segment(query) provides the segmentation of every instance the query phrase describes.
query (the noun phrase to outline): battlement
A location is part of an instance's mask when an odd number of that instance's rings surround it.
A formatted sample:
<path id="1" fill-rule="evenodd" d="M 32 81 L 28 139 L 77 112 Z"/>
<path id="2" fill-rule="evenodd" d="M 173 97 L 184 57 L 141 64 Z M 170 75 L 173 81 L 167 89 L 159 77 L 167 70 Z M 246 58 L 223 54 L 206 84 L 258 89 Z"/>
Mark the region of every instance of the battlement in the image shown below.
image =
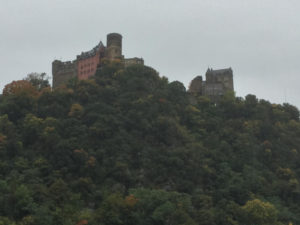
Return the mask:
<path id="1" fill-rule="evenodd" d="M 102 42 L 100 40 L 100 43 L 91 50 L 86 52 L 83 52 L 79 55 L 77 55 L 77 60 L 81 60 L 86 59 L 92 57 L 94 57 L 98 52 L 102 52 L 104 57 L 105 49 L 106 49 Z"/>
<path id="2" fill-rule="evenodd" d="M 67 81 L 77 76 L 77 62 L 76 60 L 72 61 L 68 61 L 64 62 L 58 60 L 54 60 L 52 64 L 53 83 L 53 88 L 55 88 L 64 84 L 68 82 Z"/>
<path id="3" fill-rule="evenodd" d="M 132 65 L 141 64 L 139 65 L 144 65 L 144 61 L 143 58 L 139 58 L 136 57 L 132 58 L 128 58 L 124 59 L 125 67 L 127 67 Z"/>
<path id="4" fill-rule="evenodd" d="M 101 67 L 101 63 L 104 58 L 111 60 L 121 60 L 125 67 L 132 65 L 139 64 L 144 65 L 144 59 L 136 57 L 130 58 L 125 58 L 122 54 L 122 35 L 117 33 L 111 33 L 107 35 L 107 44 L 105 47 L 100 40 L 99 44 L 90 50 L 77 55 L 76 60 L 63 62 L 58 60 L 53 61 L 52 65 L 53 83 L 53 89 L 67 83 L 72 78 L 76 77 L 81 80 L 87 79 L 95 74 L 98 67 Z M 189 92 L 194 94 L 207 96 L 213 99 L 215 99 L 223 95 L 228 91 L 234 91 L 233 82 L 233 72 L 231 68 L 213 70 L 212 68 L 208 68 L 205 75 L 206 81 L 203 80 L 202 76 L 198 76 L 191 81 L 189 88 Z"/>
<path id="5" fill-rule="evenodd" d="M 70 79 L 76 77 L 79 79 L 87 79 L 92 76 L 96 73 L 97 68 L 101 66 L 101 63 L 104 58 L 111 60 L 119 59 L 123 62 L 125 67 L 135 64 L 144 64 L 144 59 L 135 57 L 134 58 L 124 59 L 124 56 L 122 54 L 122 35 L 115 33 L 111 33 L 107 35 L 107 46 L 104 46 L 102 42 L 101 42 L 89 51 L 83 52 L 79 55 L 76 56 L 76 60 L 63 62 L 58 60 L 53 61 L 52 65 L 53 83 L 53 88 L 58 87 L 66 83 Z"/>

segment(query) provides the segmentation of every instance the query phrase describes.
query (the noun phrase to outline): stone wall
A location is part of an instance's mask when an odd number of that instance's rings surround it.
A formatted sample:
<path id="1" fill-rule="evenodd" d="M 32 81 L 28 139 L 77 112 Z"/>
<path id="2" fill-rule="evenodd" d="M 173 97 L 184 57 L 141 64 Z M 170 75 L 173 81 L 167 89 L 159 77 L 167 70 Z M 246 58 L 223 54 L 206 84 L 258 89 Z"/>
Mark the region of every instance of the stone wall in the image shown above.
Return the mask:
<path id="1" fill-rule="evenodd" d="M 139 64 L 144 65 L 144 60 L 141 58 L 132 58 L 124 59 L 124 56 L 122 54 L 122 35 L 115 33 L 111 33 L 107 35 L 107 44 L 106 48 L 100 40 L 99 44 L 89 51 L 83 52 L 77 56 L 76 60 L 72 61 L 64 62 L 56 60 L 52 63 L 53 87 L 54 89 L 62 85 L 67 83 L 71 78 L 78 77 L 79 80 L 87 79 L 95 74 L 98 67 L 101 67 L 102 60 L 105 58 L 112 61 L 115 60 L 121 60 L 125 67 L 135 64 Z"/>
<path id="2" fill-rule="evenodd" d="M 223 85 L 224 91 L 234 91 L 233 82 L 233 72 L 231 68 L 227 68 L 229 69 L 224 69 L 218 70 L 208 69 L 206 73 L 206 82 L 209 83 L 222 83 Z"/>
<path id="3" fill-rule="evenodd" d="M 221 83 L 208 83 L 206 82 L 204 89 L 204 95 L 207 96 L 221 96 L 225 94 L 225 90 L 223 84 Z"/>
<path id="4" fill-rule="evenodd" d="M 129 67 L 128 66 L 137 64 L 144 65 L 144 60 L 141 58 L 133 57 L 135 58 L 128 58 L 124 60 L 125 67 Z"/>
<path id="5" fill-rule="evenodd" d="M 203 80 L 202 76 L 198 76 L 194 78 L 191 82 L 189 88 L 189 92 L 198 94 L 202 95 L 203 93 Z"/>
<path id="6" fill-rule="evenodd" d="M 58 60 L 54 60 L 52 64 L 53 83 L 52 87 L 55 88 L 67 83 L 71 78 L 77 77 L 77 62 L 76 60 L 72 61 L 62 62 Z"/>
<path id="7" fill-rule="evenodd" d="M 189 92 L 195 94 L 202 95 L 206 96 L 210 98 L 214 101 L 217 101 L 219 97 L 224 95 L 227 91 L 234 91 L 233 82 L 233 72 L 231 68 L 227 68 L 229 69 L 224 69 L 218 70 L 208 69 L 206 73 L 206 81 L 202 81 L 202 76 L 198 76 L 192 80 L 189 88 Z"/>

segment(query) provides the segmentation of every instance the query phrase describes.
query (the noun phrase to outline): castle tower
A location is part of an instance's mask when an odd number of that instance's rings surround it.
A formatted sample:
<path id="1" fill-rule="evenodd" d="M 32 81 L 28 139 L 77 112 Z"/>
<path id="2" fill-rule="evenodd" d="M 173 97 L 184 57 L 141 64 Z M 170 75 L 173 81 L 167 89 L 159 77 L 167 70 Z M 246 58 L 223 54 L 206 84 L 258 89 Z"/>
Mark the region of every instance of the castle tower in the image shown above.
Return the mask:
<path id="1" fill-rule="evenodd" d="M 192 80 L 190 84 L 188 92 L 189 91 L 191 93 L 202 95 L 203 93 L 203 86 L 204 84 L 202 76 L 198 76 L 196 77 Z"/>
<path id="2" fill-rule="evenodd" d="M 120 34 L 116 33 L 111 33 L 107 35 L 107 40 L 106 57 L 109 59 L 123 59 L 122 52 L 122 37 Z"/>
<path id="3" fill-rule="evenodd" d="M 128 67 L 137 64 L 144 65 L 144 59 L 135 57 L 133 58 L 125 58 L 122 54 L 122 35 L 117 33 L 111 33 L 107 35 L 107 46 L 106 48 L 100 40 L 99 44 L 89 51 L 83 52 L 79 55 L 78 54 L 76 59 L 72 61 L 63 62 L 58 60 L 53 61 L 52 66 L 53 84 L 53 88 L 60 87 L 58 86 L 65 85 L 71 79 L 76 77 L 80 80 L 84 80 L 94 76 L 98 68 L 105 64 L 103 62 L 105 58 L 109 61 L 118 59 L 124 67 Z"/>
<path id="4" fill-rule="evenodd" d="M 67 83 L 70 79 L 75 78 L 77 75 L 77 62 L 76 60 L 72 61 L 62 62 L 58 60 L 54 60 L 52 64 L 53 83 L 52 87 L 55 88 Z"/>

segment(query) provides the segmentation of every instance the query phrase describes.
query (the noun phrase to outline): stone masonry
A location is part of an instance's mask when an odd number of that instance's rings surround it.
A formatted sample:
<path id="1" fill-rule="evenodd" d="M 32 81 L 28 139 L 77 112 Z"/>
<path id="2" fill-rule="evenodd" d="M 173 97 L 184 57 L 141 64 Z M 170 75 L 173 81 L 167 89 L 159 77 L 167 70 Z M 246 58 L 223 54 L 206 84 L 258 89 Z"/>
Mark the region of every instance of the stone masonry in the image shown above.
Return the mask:
<path id="1" fill-rule="evenodd" d="M 64 62 L 57 60 L 53 61 L 52 65 L 53 83 L 53 88 L 56 88 L 65 84 L 72 78 L 77 78 L 81 80 L 87 79 L 95 74 L 97 69 L 101 66 L 103 59 L 114 60 L 119 60 L 123 63 L 125 67 L 136 64 L 144 65 L 144 59 L 135 57 L 133 58 L 125 58 L 122 54 L 122 35 L 117 33 L 111 33 L 107 35 L 107 41 L 106 46 L 100 41 L 91 51 L 83 52 L 74 59 L 76 60 Z M 206 96 L 213 100 L 217 101 L 219 97 L 230 91 L 234 91 L 233 82 L 233 72 L 231 68 L 215 70 L 208 68 L 205 82 L 201 76 L 195 77 L 191 82 L 188 91 L 193 94 Z"/>
<path id="2" fill-rule="evenodd" d="M 53 82 L 53 86 L 54 88 L 62 85 L 66 83 L 71 79 L 76 77 L 78 73 L 77 70 L 77 62 L 76 60 L 72 61 L 62 62 L 58 60 L 56 60 L 52 62 L 52 66 Z"/>
<path id="3" fill-rule="evenodd" d="M 131 58 L 125 59 L 122 53 L 122 36 L 117 33 L 111 33 L 107 35 L 107 44 L 105 47 L 102 42 L 101 42 L 91 50 L 86 52 L 83 52 L 79 55 L 77 55 L 76 60 L 64 62 L 57 60 L 52 62 L 53 88 L 56 88 L 65 84 L 71 79 L 76 77 L 81 80 L 87 79 L 95 74 L 98 67 L 101 67 L 101 64 L 104 58 L 111 60 L 121 60 L 124 64 L 125 67 L 135 64 L 140 64 L 144 65 L 144 60 L 141 58 Z"/>
<path id="4" fill-rule="evenodd" d="M 221 96 L 223 96 L 226 92 L 230 91 L 234 91 L 233 80 L 233 72 L 231 68 L 226 69 L 214 70 L 210 68 L 209 68 L 206 73 L 206 81 L 203 81 L 203 80 L 202 76 L 198 76 L 193 79 L 190 84 L 189 88 L 189 92 L 193 94 L 206 96 L 214 100 L 216 100 Z"/>

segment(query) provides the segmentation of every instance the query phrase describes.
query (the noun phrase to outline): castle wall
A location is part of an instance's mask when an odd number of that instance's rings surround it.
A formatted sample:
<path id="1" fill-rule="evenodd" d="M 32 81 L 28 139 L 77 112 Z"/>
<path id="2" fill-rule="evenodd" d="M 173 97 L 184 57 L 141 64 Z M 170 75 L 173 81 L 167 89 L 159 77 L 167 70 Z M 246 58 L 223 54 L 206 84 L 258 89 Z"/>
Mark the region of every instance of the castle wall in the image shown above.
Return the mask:
<path id="1" fill-rule="evenodd" d="M 67 83 L 71 78 L 77 77 L 77 62 L 76 60 L 71 62 L 71 61 L 66 62 L 62 62 L 58 60 L 55 60 L 52 64 L 53 83 L 52 87 L 55 88 Z"/>
<path id="2" fill-rule="evenodd" d="M 125 66 L 126 67 L 133 65 L 140 64 L 140 65 L 144 65 L 144 60 L 142 58 L 138 58 L 137 57 L 133 58 L 128 58 L 124 60 Z"/>
<path id="3" fill-rule="evenodd" d="M 87 79 L 95 74 L 98 64 L 99 66 L 100 60 L 100 54 L 99 51 L 96 55 L 91 57 L 80 60 L 78 60 L 77 68 L 78 74 L 78 79 L 82 80 Z"/>
<path id="4" fill-rule="evenodd" d="M 233 91 L 233 79 L 232 74 L 219 74 L 221 75 L 216 75 L 214 81 L 215 79 L 214 83 L 222 83 L 224 87 L 224 89 Z"/>
<path id="5" fill-rule="evenodd" d="M 60 86 L 67 83 L 71 78 L 77 77 L 81 80 L 87 79 L 95 74 L 98 66 L 101 66 L 101 62 L 105 57 L 109 60 L 114 60 L 116 59 L 121 60 L 125 67 L 135 64 L 139 64 L 144 65 L 144 60 L 141 58 L 134 57 L 136 58 L 123 59 L 125 58 L 122 54 L 122 36 L 117 33 L 111 33 L 107 35 L 107 46 L 106 48 L 100 40 L 99 44 L 89 51 L 83 52 L 77 56 L 76 60 L 67 62 L 62 62 L 56 59 L 52 64 L 53 84 L 53 88 Z"/>
<path id="6" fill-rule="evenodd" d="M 95 74 L 96 71 L 98 66 L 101 62 L 102 59 L 105 55 L 105 48 L 101 41 L 100 42 L 100 43 L 91 50 L 86 52 L 82 52 L 81 54 L 77 56 L 77 62 L 78 79 L 82 80 L 87 79 Z"/>
<path id="7" fill-rule="evenodd" d="M 224 93 L 227 91 L 234 91 L 233 82 L 233 73 L 231 68 L 227 69 L 215 70 L 209 69 L 206 73 L 206 82 L 211 84 L 216 83 L 220 83 L 223 85 Z"/>
<path id="8" fill-rule="evenodd" d="M 231 74 L 229 74 L 222 77 L 222 83 L 224 84 L 224 88 L 228 91 L 234 91 L 233 82 L 233 75 Z"/>
<path id="9" fill-rule="evenodd" d="M 189 92 L 192 93 L 196 93 L 202 95 L 203 93 L 203 81 L 202 76 L 198 76 L 192 80 L 189 87 Z"/>
<path id="10" fill-rule="evenodd" d="M 218 100 L 220 96 L 224 95 L 227 91 L 234 91 L 233 82 L 233 73 L 231 68 L 227 68 L 229 69 L 214 70 L 210 69 L 207 70 L 206 75 L 206 81 L 202 81 L 202 77 L 198 76 L 194 79 L 192 81 L 189 88 L 189 92 L 198 94 L 206 96 L 210 98 L 214 101 Z"/>
<path id="11" fill-rule="evenodd" d="M 207 96 L 220 96 L 225 94 L 225 91 L 222 83 L 206 83 L 204 89 L 204 95 Z"/>

